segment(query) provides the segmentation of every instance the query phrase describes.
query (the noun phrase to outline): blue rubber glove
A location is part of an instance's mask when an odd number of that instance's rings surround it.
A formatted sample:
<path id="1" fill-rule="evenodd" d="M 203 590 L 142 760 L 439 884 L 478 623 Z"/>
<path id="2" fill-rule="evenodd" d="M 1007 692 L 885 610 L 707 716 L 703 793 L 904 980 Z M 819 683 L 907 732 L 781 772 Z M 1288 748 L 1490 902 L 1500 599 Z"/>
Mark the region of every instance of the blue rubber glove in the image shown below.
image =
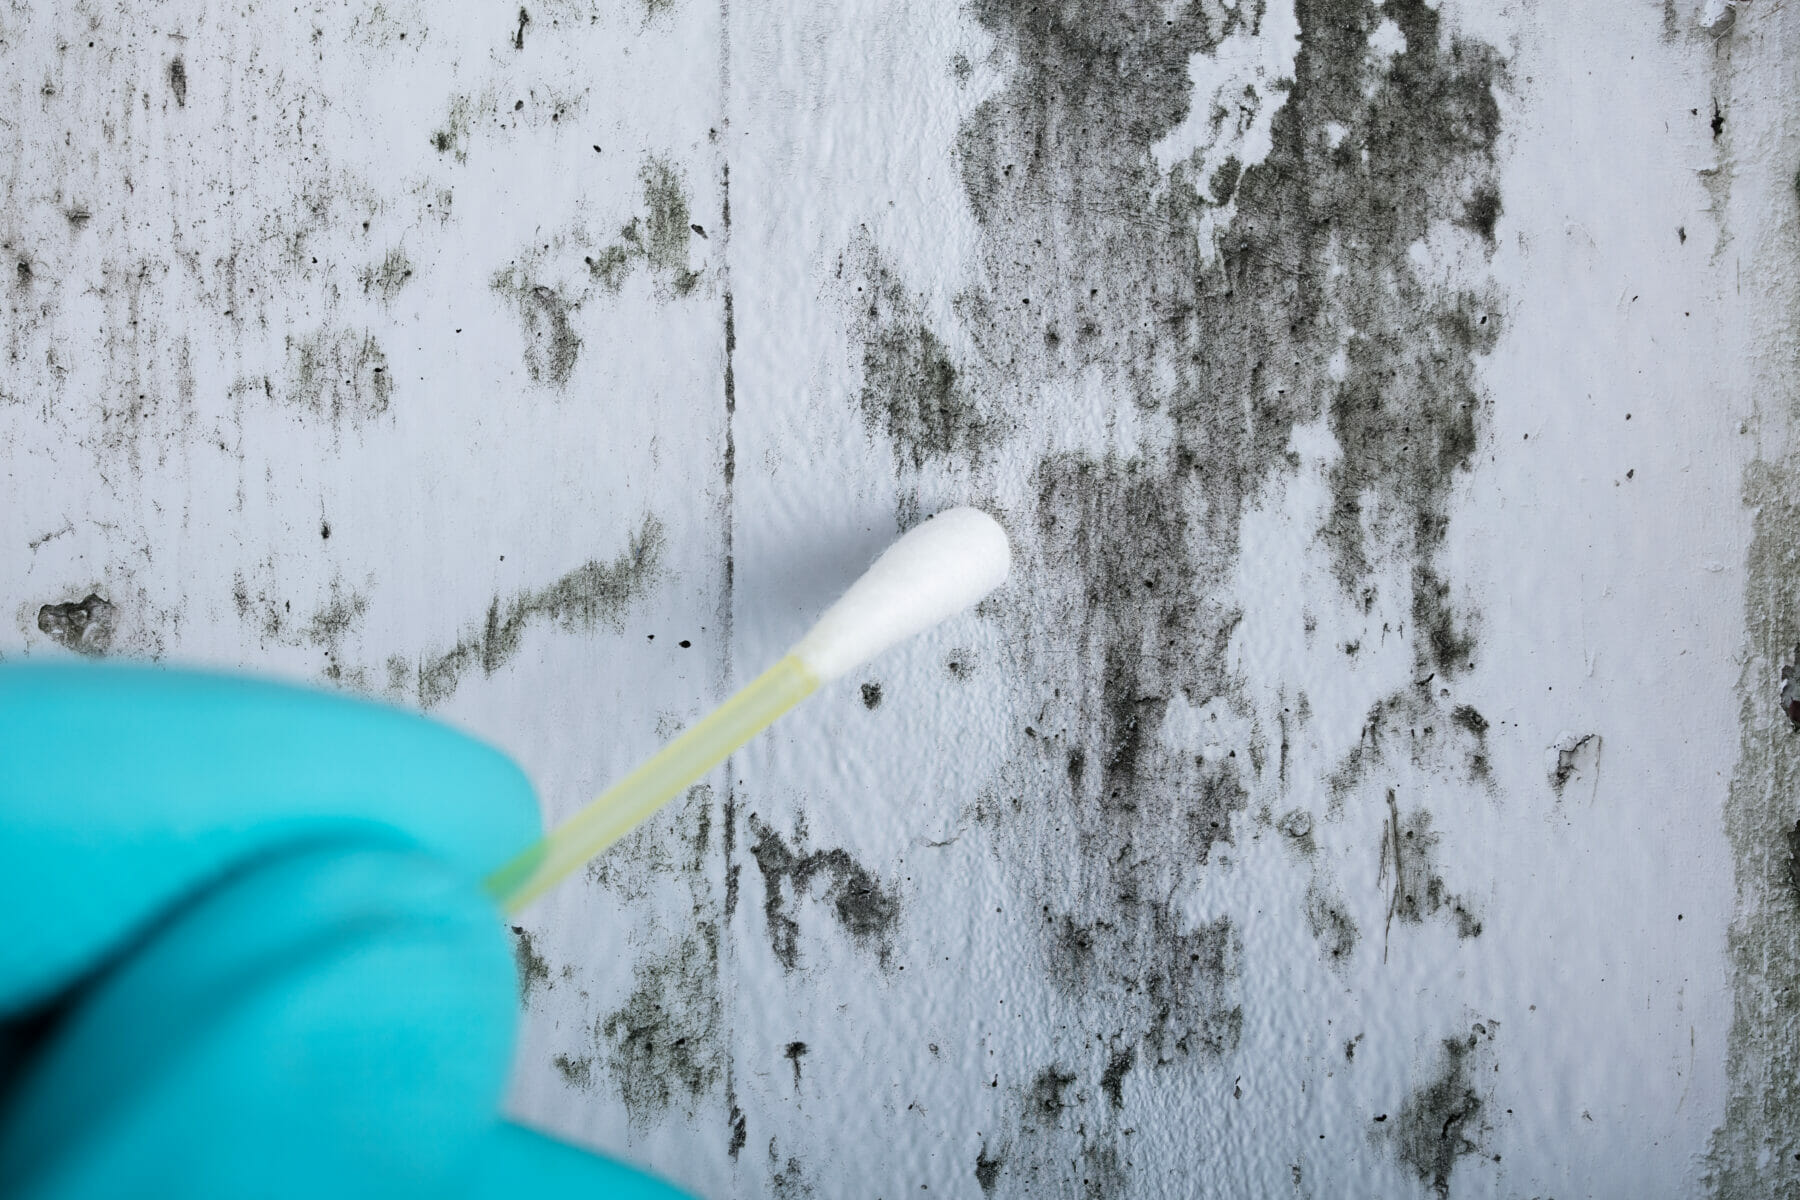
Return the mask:
<path id="1" fill-rule="evenodd" d="M 0 907 L 10 927 L 0 942 L 0 1194 L 15 1197 L 332 1197 L 580 1195 L 668 1200 L 680 1193 L 622 1166 L 572 1149 L 498 1119 L 517 1019 L 518 984 L 501 916 L 478 888 L 480 876 L 540 832 L 531 785 L 506 757 L 440 725 L 391 709 L 312 691 L 221 676 L 123 666 L 0 666 Z"/>

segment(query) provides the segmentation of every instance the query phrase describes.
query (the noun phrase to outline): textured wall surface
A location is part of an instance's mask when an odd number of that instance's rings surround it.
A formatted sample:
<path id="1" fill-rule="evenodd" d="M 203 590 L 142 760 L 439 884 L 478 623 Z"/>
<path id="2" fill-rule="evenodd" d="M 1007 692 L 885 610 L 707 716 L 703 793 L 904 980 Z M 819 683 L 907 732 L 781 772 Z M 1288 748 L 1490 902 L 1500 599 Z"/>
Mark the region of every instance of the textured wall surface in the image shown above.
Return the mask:
<path id="1" fill-rule="evenodd" d="M 979 609 L 836 686 L 521 920 L 516 932 L 527 1017 L 511 1104 L 520 1116 L 717 1196 L 1800 1196 L 1800 737 L 1782 691 L 1800 623 L 1800 4 L 1763 0 L 1558 5 L 1407 0 L 781 0 L 525 0 L 525 6 L 8 1 L 0 10 L 0 656 L 140 656 L 271 670 L 425 708 L 514 753 L 557 820 L 769 662 L 896 531 L 950 503 L 986 506 L 1015 538 L 1015 578 Z"/>

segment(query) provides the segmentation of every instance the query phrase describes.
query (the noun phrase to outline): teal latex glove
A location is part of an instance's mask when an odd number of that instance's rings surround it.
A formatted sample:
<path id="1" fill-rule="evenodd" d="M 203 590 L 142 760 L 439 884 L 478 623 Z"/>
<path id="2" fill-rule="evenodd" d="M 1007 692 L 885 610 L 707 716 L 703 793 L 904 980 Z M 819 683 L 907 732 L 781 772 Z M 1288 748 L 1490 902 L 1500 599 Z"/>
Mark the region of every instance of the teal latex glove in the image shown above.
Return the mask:
<path id="1" fill-rule="evenodd" d="M 505 756 L 437 724 L 387 708 L 308 690 L 215 675 L 126 666 L 0 666 L 0 902 L 10 929 L 0 944 L 0 1194 L 22 1198 L 580 1195 L 664 1200 L 681 1194 L 619 1164 L 569 1148 L 498 1118 L 517 1019 L 517 980 L 501 917 L 479 889 L 480 876 L 540 832 L 531 785 Z"/>

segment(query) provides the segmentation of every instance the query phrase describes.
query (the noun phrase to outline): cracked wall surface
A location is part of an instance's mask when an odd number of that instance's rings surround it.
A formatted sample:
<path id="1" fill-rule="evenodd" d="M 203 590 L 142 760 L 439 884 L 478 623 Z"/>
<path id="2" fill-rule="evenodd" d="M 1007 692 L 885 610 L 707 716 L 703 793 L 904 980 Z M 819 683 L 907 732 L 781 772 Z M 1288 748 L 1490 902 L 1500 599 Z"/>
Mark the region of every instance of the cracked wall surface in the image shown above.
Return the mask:
<path id="1" fill-rule="evenodd" d="M 822 693 L 514 926 L 525 1019 L 509 1107 L 520 1117 L 716 1196 L 1800 1195 L 1800 738 L 1786 686 L 1800 642 L 1794 411 L 1800 384 L 1800 11 L 1771 0 L 1680 0 L 1601 9 L 1410 0 L 915 0 L 876 8 L 814 0 L 561 0 L 474 12 L 402 2 L 293 7 L 17 1 L 0 11 L 0 582 L 0 658 L 131 657 L 259 669 L 430 711 L 513 753 L 556 821 L 769 663 L 896 532 L 953 503 L 987 508 L 1013 537 L 1014 577 L 983 605 Z"/>

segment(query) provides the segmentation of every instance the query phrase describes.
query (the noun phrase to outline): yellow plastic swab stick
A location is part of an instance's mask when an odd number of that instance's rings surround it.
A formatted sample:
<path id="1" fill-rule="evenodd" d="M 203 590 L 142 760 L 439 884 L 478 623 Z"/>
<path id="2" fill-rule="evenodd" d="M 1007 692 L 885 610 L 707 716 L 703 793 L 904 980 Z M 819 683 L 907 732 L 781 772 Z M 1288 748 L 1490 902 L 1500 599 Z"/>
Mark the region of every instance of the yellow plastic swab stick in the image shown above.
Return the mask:
<path id="1" fill-rule="evenodd" d="M 967 608 L 1005 580 L 1011 553 L 1000 525 L 980 510 L 961 508 L 946 511 L 914 528 L 892 545 L 828 611 L 790 653 L 555 830 L 499 868 L 484 881 L 485 890 L 509 914 L 513 914 L 635 827 L 814 691 L 897 642 Z"/>

